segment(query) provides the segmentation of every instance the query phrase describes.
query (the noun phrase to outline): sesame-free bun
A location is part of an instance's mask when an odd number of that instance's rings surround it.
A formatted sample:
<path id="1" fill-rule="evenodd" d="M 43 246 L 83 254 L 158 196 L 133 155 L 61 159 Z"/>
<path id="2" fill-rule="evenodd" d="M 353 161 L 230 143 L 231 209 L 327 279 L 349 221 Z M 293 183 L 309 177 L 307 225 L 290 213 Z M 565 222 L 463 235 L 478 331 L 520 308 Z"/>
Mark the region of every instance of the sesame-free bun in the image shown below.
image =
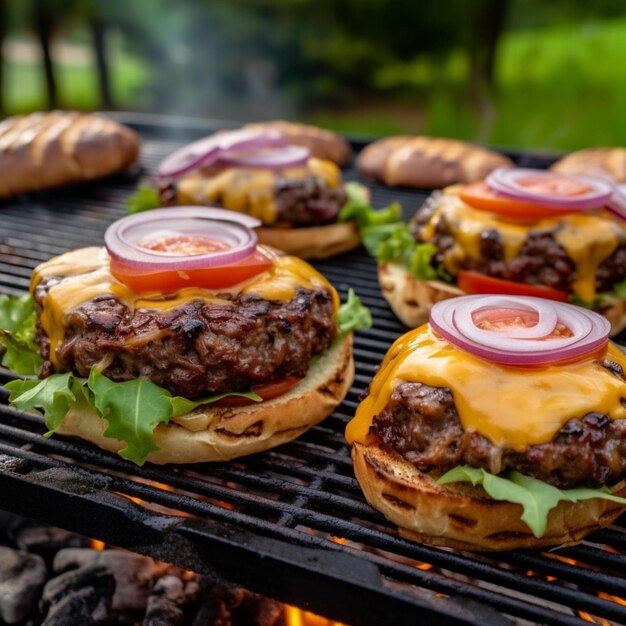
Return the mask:
<path id="1" fill-rule="evenodd" d="M 241 407 L 218 407 L 206 405 L 156 428 L 154 440 L 161 450 L 148 454 L 147 460 L 157 464 L 223 461 L 269 449 L 292 440 L 329 415 L 345 396 L 354 379 L 354 365 L 352 353 L 352 335 L 337 341 L 313 363 L 304 379 L 290 391 L 274 399 Z M 78 436 L 112 452 L 117 452 L 126 446 L 124 442 L 103 436 L 108 423 L 98 416 L 93 409 L 80 409 L 69 411 L 56 433 Z"/>
<path id="2" fill-rule="evenodd" d="M 431 308 L 438 301 L 467 294 L 462 290 L 454 285 L 441 281 L 431 280 L 427 281 L 415 279 L 402 265 L 391 263 L 378 263 L 378 278 L 381 291 L 393 311 L 400 321 L 410 328 L 417 328 L 428 321 Z M 609 304 L 604 304 L 595 311 L 607 318 L 611 325 L 610 336 L 615 336 L 626 328 L 626 300 L 613 296 Z"/>
<path id="3" fill-rule="evenodd" d="M 51 111 L 7 118 L 0 123 L 0 182 L 0 198 L 9 197 L 16 194 L 57 187 L 68 184 L 100 178 L 129 167 L 138 160 L 141 143 L 140 137 L 131 129 L 110 119 L 101 116 L 70 111 Z"/>
<path id="4" fill-rule="evenodd" d="M 341 136 L 329 130 L 314 126 L 280 120 L 271 121 L 248 124 L 243 128 L 250 129 L 274 130 L 283 132 L 289 144 L 307 147 L 315 157 L 332 161 L 341 166 L 347 165 L 352 155 L 352 150 L 349 143 Z"/>
<path id="5" fill-rule="evenodd" d="M 438 301 L 461 295 L 465 295 L 463 291 L 457 287 L 441 281 L 427 281 L 415 279 L 402 265 L 394 263 L 378 263 L 378 278 L 381 291 L 396 316 L 408 327 L 415 328 L 427 322 L 432 306 Z"/>
<path id="6" fill-rule="evenodd" d="M 591 532 L 608 525 L 625 510 L 626 506 L 603 499 L 593 499 L 574 503 L 562 501 L 549 513 L 547 531 L 541 538 L 536 538 L 520 517 L 522 513 L 521 505 L 503 501 L 495 501 L 480 487 L 465 483 L 436 484 L 435 479 L 421 472 L 395 452 L 389 453 L 376 446 L 354 443 L 352 451 L 355 473 L 369 504 L 398 526 L 400 534 L 406 538 L 427 544 L 465 550 L 494 551 L 574 544 Z M 617 495 L 626 496 L 626 484 L 623 480 L 612 491 Z"/>
<path id="7" fill-rule="evenodd" d="M 567 155 L 552 165 L 550 169 L 563 174 L 582 174 L 609 177 L 618 183 L 626 183 L 626 149 L 619 147 L 602 147 L 577 151 Z"/>
<path id="8" fill-rule="evenodd" d="M 438 189 L 454 183 L 467 183 L 483 179 L 493 170 L 499 167 L 513 167 L 513 162 L 507 157 L 496 152 L 458 140 L 420 136 L 398 136 L 385 138 L 371 143 L 360 154 L 357 160 L 357 168 L 361 174 L 390 186 L 406 186 L 427 189 Z"/>
<path id="9" fill-rule="evenodd" d="M 329 225 L 297 228 L 261 227 L 255 229 L 260 243 L 279 249 L 288 254 L 305 259 L 322 259 L 355 249 L 362 242 L 356 222 L 350 221 L 343 223 L 337 222 Z"/>

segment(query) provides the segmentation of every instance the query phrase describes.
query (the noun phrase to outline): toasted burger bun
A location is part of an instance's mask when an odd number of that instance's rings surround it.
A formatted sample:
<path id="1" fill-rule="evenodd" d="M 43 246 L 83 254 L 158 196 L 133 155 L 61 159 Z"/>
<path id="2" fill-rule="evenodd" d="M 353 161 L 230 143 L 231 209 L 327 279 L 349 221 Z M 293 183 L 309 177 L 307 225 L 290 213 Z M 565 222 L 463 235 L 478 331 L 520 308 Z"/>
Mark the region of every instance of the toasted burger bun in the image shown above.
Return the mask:
<path id="1" fill-rule="evenodd" d="M 199 408 L 187 415 L 175 418 L 169 424 L 160 424 L 155 431 L 154 439 L 160 450 L 148 454 L 147 460 L 157 464 L 223 461 L 265 450 L 292 440 L 328 416 L 346 395 L 354 379 L 354 363 L 352 353 L 352 336 L 350 335 L 334 345 L 313 363 L 305 378 L 289 392 L 271 400 L 240 407 L 216 407 L 209 405 Z M 103 436 L 108 423 L 91 410 L 70 410 L 57 433 L 76 435 L 112 452 L 117 452 L 125 447 L 125 443 Z"/>
<path id="2" fill-rule="evenodd" d="M 421 472 L 396 453 L 388 453 L 376 446 L 355 443 L 352 451 L 355 473 L 369 504 L 384 514 L 386 518 L 399 526 L 401 535 L 409 539 L 432 545 L 483 551 L 502 551 L 520 548 L 535 548 L 576 543 L 591 532 L 608 525 L 626 509 L 623 505 L 603 499 L 595 499 L 573 503 L 562 501 L 549 513 L 547 531 L 541 538 L 536 538 L 521 519 L 522 509 L 520 505 L 491 499 L 481 487 L 474 487 L 467 483 L 454 483 L 440 486 L 429 476 Z M 623 480 L 612 491 L 617 495 L 626 496 L 626 484 Z"/>
<path id="3" fill-rule="evenodd" d="M 430 281 L 416 280 L 402 265 L 391 263 L 379 263 L 378 268 L 378 279 L 382 293 L 393 311 L 400 321 L 410 328 L 415 328 L 427 322 L 432 306 L 438 301 L 457 296 L 466 295 L 464 291 L 453 285 L 440 281 Z M 611 327 L 611 336 L 615 336 L 626 328 L 626 300 L 616 298 L 615 302 L 596 311 L 609 320 Z"/>
<path id="4" fill-rule="evenodd" d="M 483 179 L 490 172 L 499 167 L 510 167 L 514 165 L 510 159 L 496 152 L 458 140 L 420 136 L 397 136 L 382 139 L 369 144 L 360 154 L 357 160 L 357 168 L 361 174 L 390 186 L 405 186 L 429 189 L 441 188 L 454 183 L 465 183 Z"/>
<path id="5" fill-rule="evenodd" d="M 432 306 L 438 301 L 465 294 L 463 291 L 455 286 L 439 281 L 424 281 L 415 279 L 403 266 L 393 263 L 379 263 L 378 268 L 378 280 L 383 295 L 398 318 L 408 327 L 415 328 L 427 322 Z"/>
<path id="6" fill-rule="evenodd" d="M 296 228 L 259 227 L 256 230 L 260 243 L 274 247 L 292 255 L 305 259 L 322 259 L 355 249 L 361 242 L 360 234 L 355 222 L 335 223 L 323 226 Z"/>
<path id="7" fill-rule="evenodd" d="M 563 174 L 585 174 L 611 178 L 618 183 L 626 183 L 626 149 L 619 147 L 602 147 L 576 151 L 564 157 L 552 165 L 550 169 Z"/>
<path id="8" fill-rule="evenodd" d="M 352 155 L 352 149 L 349 143 L 341 136 L 329 130 L 320 128 L 314 126 L 279 120 L 247 124 L 244 129 L 277 130 L 283 132 L 289 144 L 307 147 L 315 157 L 332 161 L 341 166 L 347 165 Z"/>

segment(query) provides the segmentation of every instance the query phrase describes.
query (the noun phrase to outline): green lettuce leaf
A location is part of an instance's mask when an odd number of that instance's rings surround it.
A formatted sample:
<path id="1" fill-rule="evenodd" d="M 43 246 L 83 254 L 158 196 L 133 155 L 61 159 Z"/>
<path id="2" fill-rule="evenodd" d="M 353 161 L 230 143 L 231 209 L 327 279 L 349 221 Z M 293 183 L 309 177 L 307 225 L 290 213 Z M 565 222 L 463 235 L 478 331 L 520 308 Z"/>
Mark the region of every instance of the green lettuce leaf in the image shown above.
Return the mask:
<path id="1" fill-rule="evenodd" d="M 613 287 L 612 291 L 616 294 L 621 298 L 626 298 L 626 278 L 625 280 L 619 283 L 614 284 Z"/>
<path id="2" fill-rule="evenodd" d="M 34 340 L 36 320 L 36 304 L 30 295 L 18 297 L 4 295 L 0 295 L 0 344 L 2 355 L 1 365 L 21 375 L 35 375 L 39 370 L 43 362 L 39 354 L 39 350 Z"/>
<path id="3" fill-rule="evenodd" d="M 355 294 L 354 290 L 350 288 L 348 292 L 348 297 L 346 302 L 340 306 L 335 316 L 339 329 L 339 336 L 342 337 L 351 332 L 371 328 L 373 323 L 371 313 L 367 307 L 363 306 L 359 297 Z"/>
<path id="4" fill-rule="evenodd" d="M 355 221 L 360 229 L 370 226 L 386 224 L 399 221 L 401 218 L 401 209 L 399 203 L 393 203 L 384 209 L 376 210 L 371 207 L 369 200 L 369 192 L 365 186 L 355 182 L 348 182 L 344 187 L 348 196 L 348 200 L 339 213 L 338 218 L 338 222 L 345 222 L 351 220 Z"/>
<path id="5" fill-rule="evenodd" d="M 39 413 L 43 413 L 48 431 L 45 436 L 50 436 L 59 426 L 73 403 L 82 395 L 79 389 L 84 383 L 69 372 L 64 374 L 55 374 L 42 380 L 32 379 L 10 381 L 4 387 L 11 392 L 9 399 L 11 404 L 18 410 Z"/>
<path id="6" fill-rule="evenodd" d="M 147 454 L 160 448 L 153 442 L 153 432 L 159 423 L 167 423 L 172 415 L 171 394 L 149 380 L 144 378 L 115 383 L 93 368 L 87 383 L 94 396 L 94 405 L 98 412 L 109 424 L 103 435 L 123 441 L 128 445 L 118 452 L 122 457 L 139 465 L 144 464 Z"/>
<path id="7" fill-rule="evenodd" d="M 60 425 L 70 409 L 91 407 L 109 423 L 103 435 L 125 442 L 127 446 L 119 452 L 122 457 L 142 466 L 148 454 L 159 449 L 153 439 L 153 433 L 159 423 L 168 423 L 172 416 L 184 415 L 198 406 L 211 403 L 228 396 L 241 396 L 256 401 L 262 401 L 261 397 L 252 392 L 229 392 L 191 401 L 178 396 L 172 397 L 171 393 L 146 379 L 117 382 L 112 381 L 93 368 L 88 379 L 77 377 L 70 373 L 52 375 L 42 380 L 32 379 L 14 380 L 4 386 L 10 391 L 10 402 L 18 410 L 43 414 L 48 431 L 45 436 L 50 436 Z"/>
<path id="8" fill-rule="evenodd" d="M 133 214 L 161 207 L 161 202 L 159 192 L 151 186 L 141 186 L 132 196 L 128 198 L 126 202 L 127 214 Z"/>
<path id="9" fill-rule="evenodd" d="M 261 402 L 262 400 L 261 396 L 251 391 L 249 392 L 229 392 L 215 395 L 199 399 L 200 400 L 189 400 L 183 397 L 175 396 L 171 398 L 172 412 L 172 417 L 176 417 L 184 415 L 190 412 L 201 405 L 213 403 L 226 397 L 233 396 L 247 398 L 256 402 Z"/>
<path id="10" fill-rule="evenodd" d="M 364 228 L 361 232 L 364 244 L 372 256 L 379 262 L 391 262 L 401 264 L 407 268 L 413 277 L 419 280 L 443 280 L 450 281 L 451 278 L 444 269 L 433 265 L 432 260 L 437 251 L 436 245 L 428 243 L 417 243 L 411 233 L 407 224 L 403 222 L 397 222 Z"/>
<path id="11" fill-rule="evenodd" d="M 436 480 L 439 485 L 457 482 L 470 482 L 474 485 L 481 485 L 493 500 L 507 501 L 519 504 L 523 507 L 522 521 L 526 523 L 536 537 L 540 538 L 546 533 L 548 512 L 562 500 L 574 502 L 596 498 L 600 498 L 626 504 L 626 499 L 614 495 L 606 488 L 593 489 L 589 488 L 578 488 L 561 490 L 544 482 L 512 470 L 506 477 L 494 475 L 481 468 L 474 468 L 466 466 L 457 466 Z"/>

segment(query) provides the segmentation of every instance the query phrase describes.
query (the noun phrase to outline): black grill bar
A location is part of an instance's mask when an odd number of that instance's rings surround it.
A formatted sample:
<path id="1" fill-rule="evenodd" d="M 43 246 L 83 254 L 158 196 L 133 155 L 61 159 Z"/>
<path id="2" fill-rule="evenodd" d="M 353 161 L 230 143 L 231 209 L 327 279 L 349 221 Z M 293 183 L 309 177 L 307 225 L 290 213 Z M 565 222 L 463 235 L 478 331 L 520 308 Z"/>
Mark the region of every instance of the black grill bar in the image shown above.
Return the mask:
<path id="1" fill-rule="evenodd" d="M 349 623 L 362 625 L 416 622 L 450 624 L 584 624 L 583 614 L 626 625 L 626 528 L 624 519 L 590 537 L 582 544 L 548 553 L 526 551 L 476 555 L 429 547 L 404 540 L 382 516 L 368 506 L 355 479 L 343 431 L 388 346 L 404 331 L 380 296 L 373 262 L 361 251 L 316 263 L 344 297 L 351 286 L 372 310 L 376 327 L 355 337 L 356 376 L 354 387 L 332 416 L 295 441 L 272 451 L 227 463 L 164 467 L 148 464 L 141 469 L 86 442 L 58 437 L 46 438 L 42 417 L 21 414 L 7 406 L 8 394 L 0 389 L 0 507 L 202 572 L 213 572 L 258 592 Z M 18 294 L 27 290 L 31 270 L 43 260 L 72 248 L 100 244 L 106 225 L 124 214 L 124 200 L 137 183 L 137 177 L 121 176 L 100 182 L 0 204 L 0 292 Z M 146 140 L 144 162 L 149 171 L 187 136 L 176 123 L 173 130 L 146 122 L 139 127 Z M 375 206 L 401 201 L 407 217 L 424 201 L 424 193 L 371 186 Z M 549 158 L 515 155 L 527 165 L 547 165 Z M 0 383 L 13 379 L 10 372 L 0 370 Z M 347 179 L 358 179 L 355 170 L 346 171 Z"/>

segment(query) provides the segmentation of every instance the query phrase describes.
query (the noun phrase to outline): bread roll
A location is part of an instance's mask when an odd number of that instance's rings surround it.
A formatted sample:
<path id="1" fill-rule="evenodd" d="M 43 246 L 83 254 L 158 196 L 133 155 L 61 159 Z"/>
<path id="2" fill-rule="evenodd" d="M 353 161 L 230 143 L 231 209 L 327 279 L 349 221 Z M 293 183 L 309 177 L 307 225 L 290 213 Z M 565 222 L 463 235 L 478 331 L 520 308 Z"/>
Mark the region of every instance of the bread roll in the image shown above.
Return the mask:
<path id="1" fill-rule="evenodd" d="M 362 174 L 385 184 L 393 186 L 405 186 L 428 189 L 440 188 L 455 183 L 466 183 L 482 179 L 494 169 L 498 167 L 513 167 L 513 163 L 509 158 L 487 149 L 463 142 L 455 140 L 419 136 L 413 137 L 402 136 L 386 138 L 372 143 L 363 150 L 357 160 L 357 167 Z"/>
<path id="2" fill-rule="evenodd" d="M 287 137 L 289 144 L 304 146 L 310 149 L 313 156 L 318 158 L 332 161 L 343 167 L 351 160 L 352 150 L 348 142 L 342 137 L 331 131 L 313 126 L 277 120 L 245 125 L 245 129 L 253 129 L 276 130 L 283 132 Z"/>
<path id="3" fill-rule="evenodd" d="M 618 183 L 626 183 L 626 149 L 618 147 L 599 148 L 587 149 L 571 153 L 553 164 L 550 169 L 563 174 L 581 174 L 592 175 L 610 178 Z"/>
<path id="4" fill-rule="evenodd" d="M 63 111 L 52 111 L 8 118 L 0 123 L 0 199 L 17 194 L 60 186 L 71 183 L 103 177 L 125 168 L 137 161 L 140 149 L 140 138 L 134 131 L 112 120 L 94 115 Z"/>

